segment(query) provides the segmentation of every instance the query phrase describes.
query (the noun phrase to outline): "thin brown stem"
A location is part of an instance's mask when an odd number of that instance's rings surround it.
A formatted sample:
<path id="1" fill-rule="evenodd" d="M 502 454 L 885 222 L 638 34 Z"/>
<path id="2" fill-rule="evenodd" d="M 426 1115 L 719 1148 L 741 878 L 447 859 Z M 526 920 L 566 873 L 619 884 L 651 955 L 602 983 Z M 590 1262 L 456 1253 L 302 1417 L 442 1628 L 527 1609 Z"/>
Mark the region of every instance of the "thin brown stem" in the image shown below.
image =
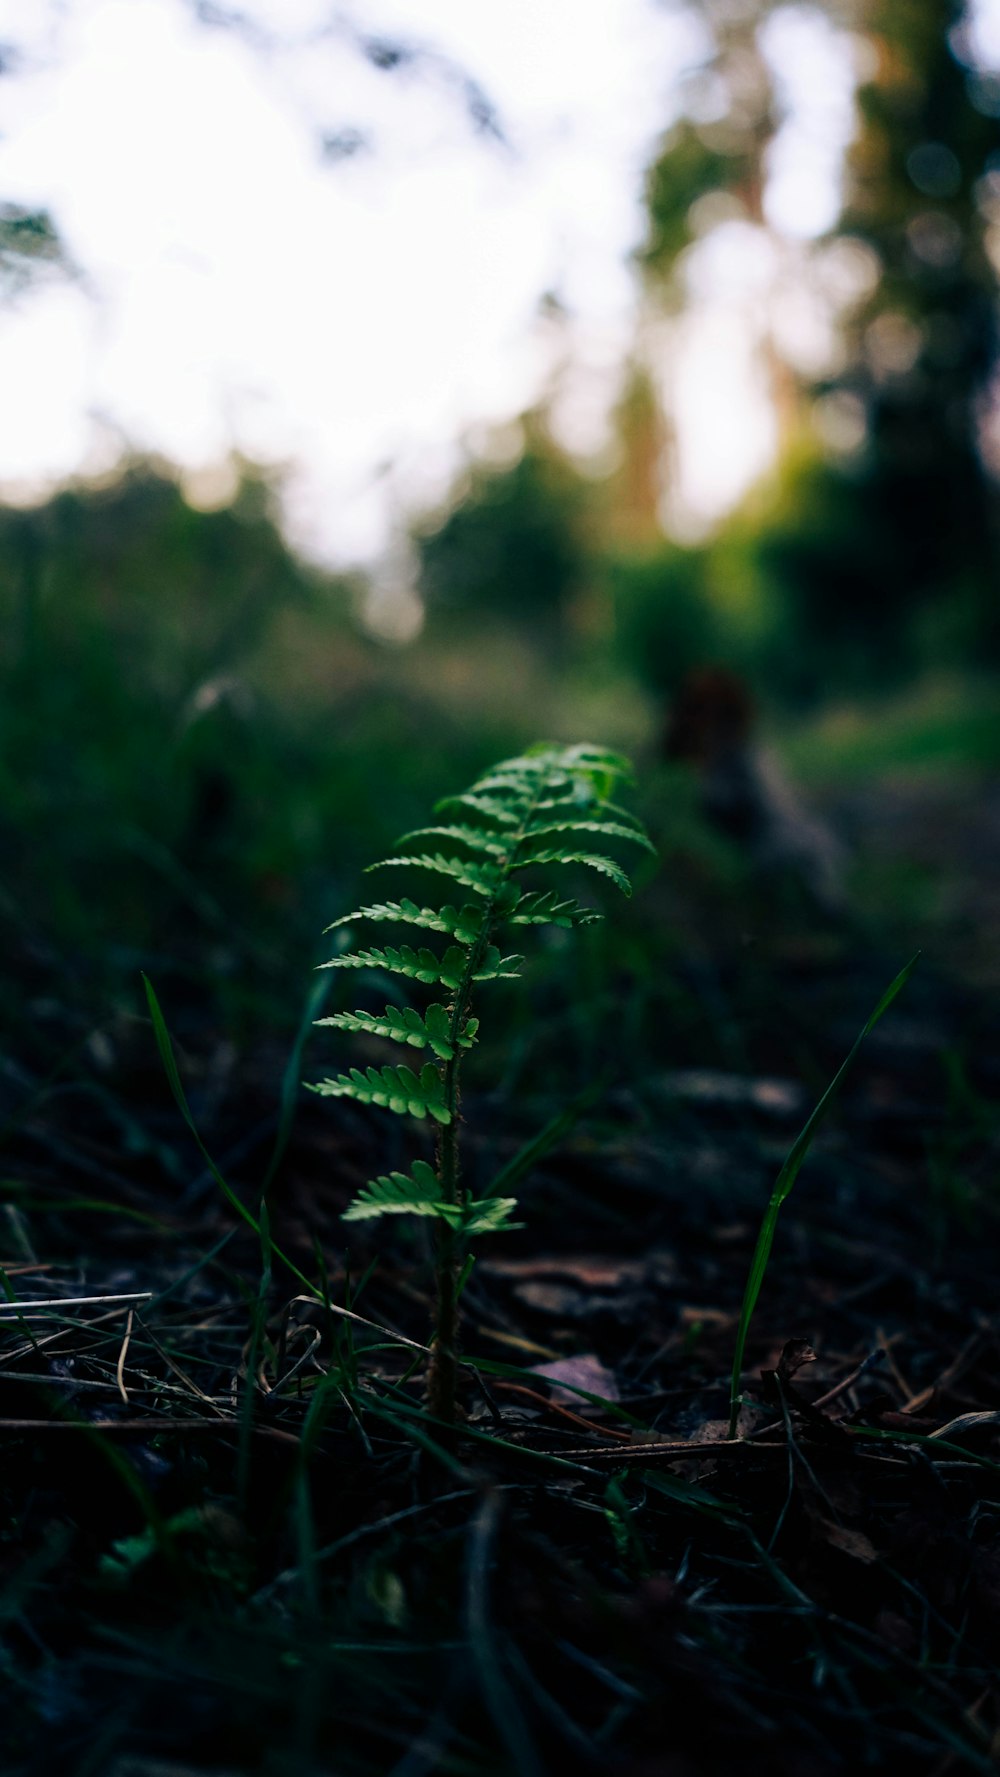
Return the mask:
<path id="1" fill-rule="evenodd" d="M 464 973 L 451 1007 L 450 1033 L 453 1056 L 442 1064 L 443 1097 L 450 1120 L 438 1128 L 437 1173 L 442 1202 L 450 1206 L 463 1203 L 458 1147 L 460 1039 L 468 1015 L 475 975 L 490 940 L 496 913 L 496 901 L 511 871 L 545 785 L 539 783 L 499 864 L 495 886 L 484 907 L 479 931 L 469 950 Z M 462 1256 L 460 1239 L 454 1227 L 442 1218 L 437 1225 L 435 1269 L 435 1324 L 427 1388 L 428 1411 L 447 1425 L 454 1425 L 457 1415 L 460 1315 L 458 1278 Z"/>
<path id="2" fill-rule="evenodd" d="M 435 1324 L 432 1356 L 428 1377 L 428 1408 L 433 1415 L 447 1424 L 453 1424 L 456 1416 L 456 1393 L 458 1369 L 458 1331 L 459 1313 L 457 1279 L 459 1256 L 455 1229 L 444 1219 L 438 1221 L 435 1268 Z M 458 1148 L 458 1054 L 445 1065 L 445 1102 L 451 1114 L 450 1123 L 439 1127 L 437 1169 L 442 1201 L 451 1205 L 459 1201 Z"/>

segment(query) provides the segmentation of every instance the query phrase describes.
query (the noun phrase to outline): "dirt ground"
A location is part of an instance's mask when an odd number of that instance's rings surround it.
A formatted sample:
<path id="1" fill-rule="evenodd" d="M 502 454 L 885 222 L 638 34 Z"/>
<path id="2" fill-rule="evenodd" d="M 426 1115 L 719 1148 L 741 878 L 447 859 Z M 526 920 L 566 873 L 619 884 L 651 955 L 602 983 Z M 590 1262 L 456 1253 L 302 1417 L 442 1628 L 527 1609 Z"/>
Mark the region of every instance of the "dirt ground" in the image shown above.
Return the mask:
<path id="1" fill-rule="evenodd" d="M 668 1046 L 638 1080 L 615 1082 L 522 1181 L 523 1232 L 484 1247 L 465 1292 L 463 1419 L 457 1431 L 427 1422 L 421 1402 L 428 1333 L 428 1249 L 421 1226 L 345 1241 L 341 1215 L 360 1182 L 390 1164 L 383 1118 L 346 1103 L 302 1103 L 271 1192 L 274 1252 L 264 1256 L 180 1126 L 147 1029 L 116 1035 L 106 1053 L 84 1029 L 79 1061 L 55 1082 L 42 1075 L 31 1043 L 4 1064 L 4 1264 L 20 1300 L 151 1291 L 148 1300 L 6 1315 L 0 1348 L 4 1770 L 84 1777 L 242 1777 L 249 1773 L 540 1774 L 575 1766 L 620 1777 L 723 1777 L 723 1773 L 990 1772 L 1000 1761 L 1000 1323 L 996 1295 L 1000 782 L 898 777 L 825 799 L 854 852 L 862 904 L 847 930 L 800 932 L 747 953 L 704 930 L 678 978 L 691 1006 L 713 997 L 736 1030 L 730 1062 Z M 180 1061 L 204 1142 L 238 1199 L 249 1204 L 275 1144 L 282 1056 L 269 1041 L 240 1058 L 192 1018 Z M 925 956 L 906 993 L 873 1033 L 784 1210 L 745 1356 L 739 1437 L 728 1438 L 729 1368 L 748 1265 L 774 1176 L 818 1095 L 916 938 Z M 558 1107 L 535 1089 L 506 1102 L 502 1090 L 466 1098 L 471 1167 L 506 1158 Z M 38 1022 L 60 1017 L 58 986 L 33 962 L 28 996 Z"/>

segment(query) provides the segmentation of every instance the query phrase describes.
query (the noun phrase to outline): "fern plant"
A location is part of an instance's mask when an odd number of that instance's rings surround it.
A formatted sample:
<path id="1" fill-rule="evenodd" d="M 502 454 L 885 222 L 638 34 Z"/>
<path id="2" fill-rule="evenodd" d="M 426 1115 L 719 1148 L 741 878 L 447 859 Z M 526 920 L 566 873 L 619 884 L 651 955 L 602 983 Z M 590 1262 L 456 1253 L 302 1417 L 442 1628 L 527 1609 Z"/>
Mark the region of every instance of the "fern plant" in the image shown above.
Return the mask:
<path id="1" fill-rule="evenodd" d="M 430 1411 L 450 1424 L 455 1414 L 459 1296 L 467 1271 L 467 1246 L 473 1237 L 520 1226 L 512 1220 L 516 1200 L 493 1194 L 474 1200 L 462 1183 L 459 1146 L 459 1089 L 462 1058 L 476 1041 L 480 1018 L 472 1012 L 482 985 L 519 977 L 523 960 L 494 941 L 509 928 L 552 925 L 566 929 L 589 924 L 602 916 L 552 887 L 525 885 L 523 875 L 568 866 L 588 867 L 630 895 L 630 881 L 620 865 L 596 844 L 620 840 L 653 851 L 639 818 L 611 799 L 617 784 L 632 777 L 627 760 L 598 746 L 542 746 L 493 767 L 465 793 L 447 798 L 435 807 L 436 823 L 403 835 L 395 854 L 368 868 L 417 870 L 446 880 L 454 899 L 437 906 L 405 898 L 366 905 L 334 922 L 328 930 L 358 923 L 387 924 L 440 935 L 445 945 L 372 943 L 331 959 L 323 968 L 371 970 L 400 976 L 432 990 L 428 1005 L 338 1012 L 316 1023 L 380 1038 L 430 1054 L 419 1069 L 403 1063 L 351 1069 L 312 1087 L 323 1096 L 347 1097 L 436 1125 L 436 1164 L 417 1158 L 407 1173 L 392 1172 L 368 1182 L 345 1213 L 348 1221 L 405 1214 L 432 1219 L 436 1228 L 436 1315 L 427 1395 Z"/>

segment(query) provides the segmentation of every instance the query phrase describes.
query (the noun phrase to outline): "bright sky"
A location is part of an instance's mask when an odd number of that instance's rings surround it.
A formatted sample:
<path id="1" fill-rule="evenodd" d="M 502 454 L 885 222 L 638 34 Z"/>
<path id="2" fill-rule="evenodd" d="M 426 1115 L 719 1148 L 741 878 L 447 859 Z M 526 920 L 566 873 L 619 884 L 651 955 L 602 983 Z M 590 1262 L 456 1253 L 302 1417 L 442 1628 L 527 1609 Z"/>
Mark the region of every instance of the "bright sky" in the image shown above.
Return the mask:
<path id="1" fill-rule="evenodd" d="M 222 491 L 215 467 L 233 446 L 257 460 L 289 464 L 289 527 L 300 545 L 332 562 L 375 557 L 404 512 L 442 497 L 466 439 L 518 413 L 539 396 L 565 359 L 556 411 L 573 448 L 596 452 L 635 329 L 639 290 L 627 256 L 642 236 L 641 175 L 655 139 L 674 115 L 678 78 L 705 53 L 704 33 L 693 12 L 648 0 L 362 0 L 364 31 L 433 47 L 481 84 L 498 109 L 508 145 L 473 132 L 461 91 L 443 62 L 389 75 L 375 71 L 342 34 L 268 56 L 233 33 L 199 25 L 187 0 L 0 0 L 0 39 L 33 48 L 36 59 L 0 83 L 0 198 L 48 205 L 84 280 L 78 287 L 54 282 L 0 315 L 0 487 L 27 499 L 52 478 L 110 464 L 123 443 L 176 459 L 205 498 Z M 769 24 L 768 52 L 783 71 L 790 117 L 773 150 L 768 206 L 780 244 L 743 224 L 715 230 L 691 254 L 687 275 L 698 309 L 664 367 L 682 447 L 675 504 L 697 523 L 721 511 L 766 464 L 774 442 L 757 355 L 762 315 L 787 280 L 800 244 L 835 219 L 839 161 L 851 131 L 852 75 L 847 41 L 806 6 L 787 6 Z M 243 11 L 292 37 L 331 15 L 321 0 L 244 0 Z M 317 146 L 323 133 L 353 129 L 372 139 L 373 148 L 325 165 Z M 556 291 L 570 318 L 560 327 L 538 316 L 543 295 Z"/>

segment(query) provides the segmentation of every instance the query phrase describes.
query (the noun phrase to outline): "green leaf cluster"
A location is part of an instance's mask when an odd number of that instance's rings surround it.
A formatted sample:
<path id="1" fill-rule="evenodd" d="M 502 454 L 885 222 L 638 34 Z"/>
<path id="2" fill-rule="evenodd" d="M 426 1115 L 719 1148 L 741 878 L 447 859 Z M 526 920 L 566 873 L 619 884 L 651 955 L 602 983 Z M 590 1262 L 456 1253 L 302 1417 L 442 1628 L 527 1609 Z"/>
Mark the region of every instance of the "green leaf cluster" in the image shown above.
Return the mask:
<path id="1" fill-rule="evenodd" d="M 366 905 L 335 920 L 329 930 L 369 923 L 414 927 L 451 940 L 442 951 L 427 945 L 359 945 L 320 966 L 331 969 L 366 970 L 399 976 L 439 991 L 426 1006 L 386 1005 L 383 1011 L 345 1009 L 317 1023 L 431 1052 L 419 1073 L 405 1064 L 351 1069 L 312 1087 L 322 1095 L 351 1098 L 421 1120 L 430 1118 L 446 1135 L 436 1167 L 417 1159 L 408 1173 L 394 1172 L 368 1182 L 344 1217 L 353 1221 L 403 1213 L 437 1220 L 462 1238 L 512 1227 L 515 1199 L 494 1195 L 473 1201 L 459 1184 L 454 1144 L 460 1059 L 475 1042 L 480 1022 L 470 1010 L 473 991 L 484 983 L 518 977 L 524 959 L 494 941 L 508 925 L 577 928 L 602 916 L 550 886 L 522 886 L 522 872 L 576 865 L 609 879 L 627 896 L 632 889 L 625 869 L 594 842 L 628 843 L 653 851 L 641 821 L 611 798 L 618 785 L 632 780 L 626 759 L 601 747 L 586 744 L 568 747 L 542 745 L 493 767 L 465 792 L 445 798 L 434 810 L 436 822 L 403 835 L 391 856 L 369 867 L 415 870 L 462 886 L 476 898 L 458 905 L 447 901 L 439 907 L 405 897 Z M 442 850 L 421 850 L 428 841 Z"/>
<path id="2" fill-rule="evenodd" d="M 345 1214 L 344 1220 L 355 1221 L 390 1214 L 405 1213 L 444 1220 L 467 1237 L 481 1233 L 507 1230 L 522 1225 L 510 1221 L 510 1214 L 516 1206 L 515 1198 L 495 1197 L 452 1204 L 442 1201 L 437 1173 L 425 1160 L 414 1160 L 410 1175 L 397 1172 L 376 1178 L 365 1186 Z"/>

